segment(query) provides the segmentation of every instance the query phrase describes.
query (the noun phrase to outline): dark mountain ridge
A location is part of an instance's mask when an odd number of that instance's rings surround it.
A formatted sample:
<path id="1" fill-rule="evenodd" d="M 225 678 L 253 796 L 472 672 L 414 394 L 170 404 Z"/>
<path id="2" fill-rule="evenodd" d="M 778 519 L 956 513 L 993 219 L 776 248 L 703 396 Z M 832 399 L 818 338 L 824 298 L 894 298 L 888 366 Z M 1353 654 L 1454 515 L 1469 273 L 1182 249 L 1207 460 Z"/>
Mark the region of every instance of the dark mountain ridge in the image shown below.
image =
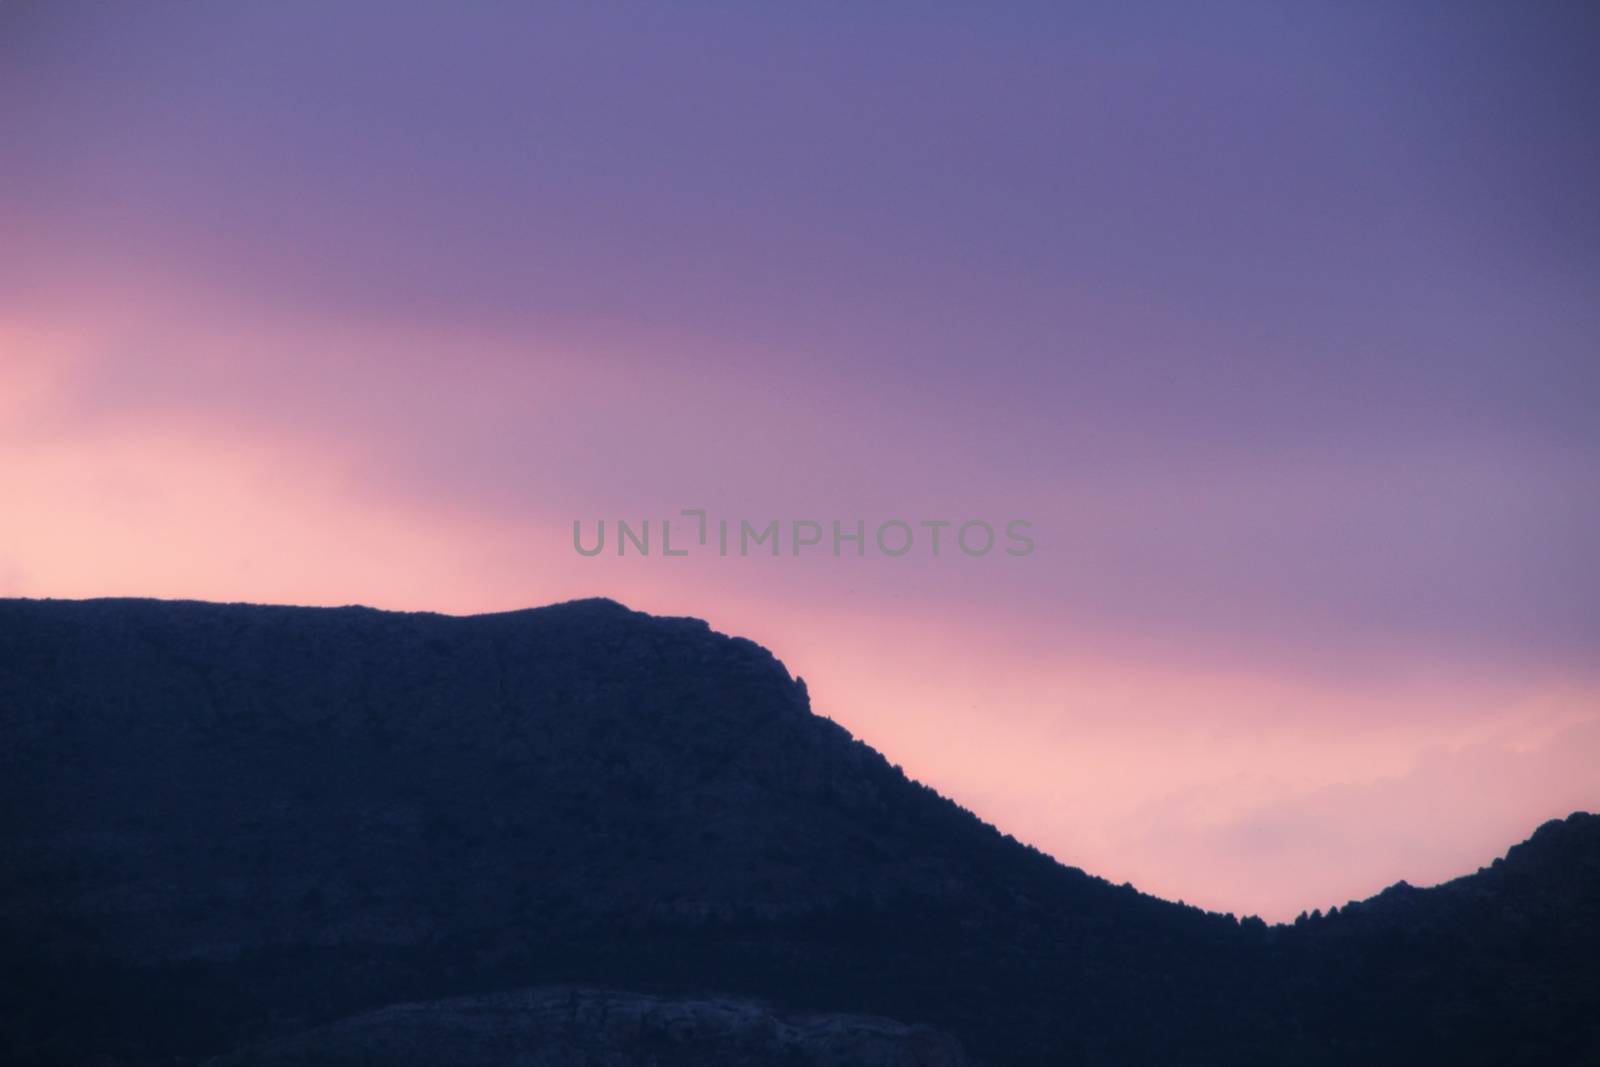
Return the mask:
<path id="1" fill-rule="evenodd" d="M 1548 825 L 1492 867 L 1433 890 L 1394 889 L 1328 917 L 1277 928 L 1171 904 L 1057 864 L 913 781 L 834 723 L 811 713 L 804 685 L 763 648 L 690 619 L 651 618 L 605 600 L 475 617 L 137 600 L 0 601 L 0 945 L 19 993 L 0 1004 L 0 1059 L 10 1062 L 188 1063 L 243 1047 L 286 1048 L 300 1031 L 367 1034 L 384 1005 L 449 1003 L 533 988 L 607 988 L 658 998 L 750 997 L 784 1011 L 886 1018 L 948 1031 L 978 1063 L 1377 1063 L 1447 1059 L 1462 1063 L 1574 1063 L 1599 1049 L 1600 819 L 1582 814 Z M 360 1014 L 361 1027 L 327 1027 Z"/>

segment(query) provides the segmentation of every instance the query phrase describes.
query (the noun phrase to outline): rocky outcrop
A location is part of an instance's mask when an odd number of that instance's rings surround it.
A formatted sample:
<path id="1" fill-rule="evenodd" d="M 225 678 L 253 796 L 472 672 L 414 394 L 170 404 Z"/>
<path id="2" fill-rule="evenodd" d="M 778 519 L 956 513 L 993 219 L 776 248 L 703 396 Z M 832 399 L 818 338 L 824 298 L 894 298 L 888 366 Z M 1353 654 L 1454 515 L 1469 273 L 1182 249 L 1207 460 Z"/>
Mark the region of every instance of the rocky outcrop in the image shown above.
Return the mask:
<path id="1" fill-rule="evenodd" d="M 557 987 L 393 1006 L 210 1060 L 206 1067 L 504 1067 L 825 1067 L 967 1067 L 968 1062 L 955 1039 L 934 1029 L 865 1016 L 785 1014 L 753 1001 L 725 998 L 677 999 L 632 993 Z"/>

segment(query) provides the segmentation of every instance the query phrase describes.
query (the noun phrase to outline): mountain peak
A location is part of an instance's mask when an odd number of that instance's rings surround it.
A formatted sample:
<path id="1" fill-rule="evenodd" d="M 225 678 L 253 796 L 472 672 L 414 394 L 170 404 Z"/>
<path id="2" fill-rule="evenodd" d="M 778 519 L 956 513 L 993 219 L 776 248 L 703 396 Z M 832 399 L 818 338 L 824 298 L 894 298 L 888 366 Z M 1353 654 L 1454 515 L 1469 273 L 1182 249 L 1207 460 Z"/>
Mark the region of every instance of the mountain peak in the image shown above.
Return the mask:
<path id="1" fill-rule="evenodd" d="M 767 650 L 694 619 L 654 618 L 605 599 L 478 616 L 139 600 L 0 601 L 0 946 L 26 999 L 1 1025 L 7 1062 L 186 1062 L 360 1018 L 338 1034 L 371 1034 L 386 1004 L 442 1002 L 540 988 L 608 988 L 682 1004 L 750 997 L 791 1013 L 871 1017 L 947 1030 L 984 1063 L 1315 1062 L 1332 1041 L 1363 1062 L 1388 1063 L 1426 1036 L 1433 1056 L 1474 1063 L 1505 1052 L 1472 997 L 1484 982 L 1513 991 L 1498 1012 L 1570 1035 L 1550 1048 L 1578 1063 L 1599 1010 L 1579 993 L 1551 1000 L 1538 990 L 1576 988 L 1597 953 L 1595 818 L 1581 815 L 1546 825 L 1495 868 L 1432 890 L 1393 890 L 1331 918 L 1290 928 L 1244 924 L 1112 886 L 1024 847 L 922 785 L 810 707 L 804 686 Z"/>

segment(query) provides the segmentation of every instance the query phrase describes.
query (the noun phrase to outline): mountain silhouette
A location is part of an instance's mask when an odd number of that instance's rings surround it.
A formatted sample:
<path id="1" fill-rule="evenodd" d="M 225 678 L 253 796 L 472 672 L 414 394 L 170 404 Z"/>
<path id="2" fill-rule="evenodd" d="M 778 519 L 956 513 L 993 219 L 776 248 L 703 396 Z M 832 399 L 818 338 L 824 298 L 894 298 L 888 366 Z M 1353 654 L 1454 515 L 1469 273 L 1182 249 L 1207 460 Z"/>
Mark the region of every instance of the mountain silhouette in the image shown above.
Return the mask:
<path id="1" fill-rule="evenodd" d="M 0 1000 L 0 1061 L 17 1064 L 370 1063 L 979 1065 L 1068 1064 L 1575 1064 L 1600 1057 L 1600 817 L 1582 814 L 1548 824 L 1489 868 L 1431 890 L 1397 887 L 1326 916 L 1274 927 L 1165 902 L 1054 862 L 924 787 L 810 707 L 804 684 L 763 648 L 692 619 L 650 617 L 600 599 L 476 617 L 142 600 L 0 601 L 0 952 L 12 990 Z"/>

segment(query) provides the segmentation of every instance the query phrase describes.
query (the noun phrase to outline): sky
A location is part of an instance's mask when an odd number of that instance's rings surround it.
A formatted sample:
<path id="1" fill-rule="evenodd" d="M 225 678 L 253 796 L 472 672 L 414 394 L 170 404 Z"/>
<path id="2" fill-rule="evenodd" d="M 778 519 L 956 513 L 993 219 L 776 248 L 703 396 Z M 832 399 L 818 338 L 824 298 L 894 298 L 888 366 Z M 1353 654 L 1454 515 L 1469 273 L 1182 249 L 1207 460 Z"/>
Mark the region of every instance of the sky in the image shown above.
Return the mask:
<path id="1" fill-rule="evenodd" d="M 599 595 L 760 640 L 808 683 L 814 706 L 947 795 L 1068 864 L 1178 900 L 1278 920 L 1368 895 L 1400 879 L 1428 885 L 1483 866 L 1546 819 L 1600 806 L 1600 418 L 1600 139 L 1600 17 L 1586 4 L 551 4 L 91 4 L 0 1 L 0 595 L 184 597 L 475 613 Z M 1032 553 L 869 552 L 760 554 L 614 555 L 616 520 L 693 530 L 692 507 L 732 521 L 905 522 L 1027 521 Z M 604 519 L 614 541 L 591 559 L 572 546 Z"/>

